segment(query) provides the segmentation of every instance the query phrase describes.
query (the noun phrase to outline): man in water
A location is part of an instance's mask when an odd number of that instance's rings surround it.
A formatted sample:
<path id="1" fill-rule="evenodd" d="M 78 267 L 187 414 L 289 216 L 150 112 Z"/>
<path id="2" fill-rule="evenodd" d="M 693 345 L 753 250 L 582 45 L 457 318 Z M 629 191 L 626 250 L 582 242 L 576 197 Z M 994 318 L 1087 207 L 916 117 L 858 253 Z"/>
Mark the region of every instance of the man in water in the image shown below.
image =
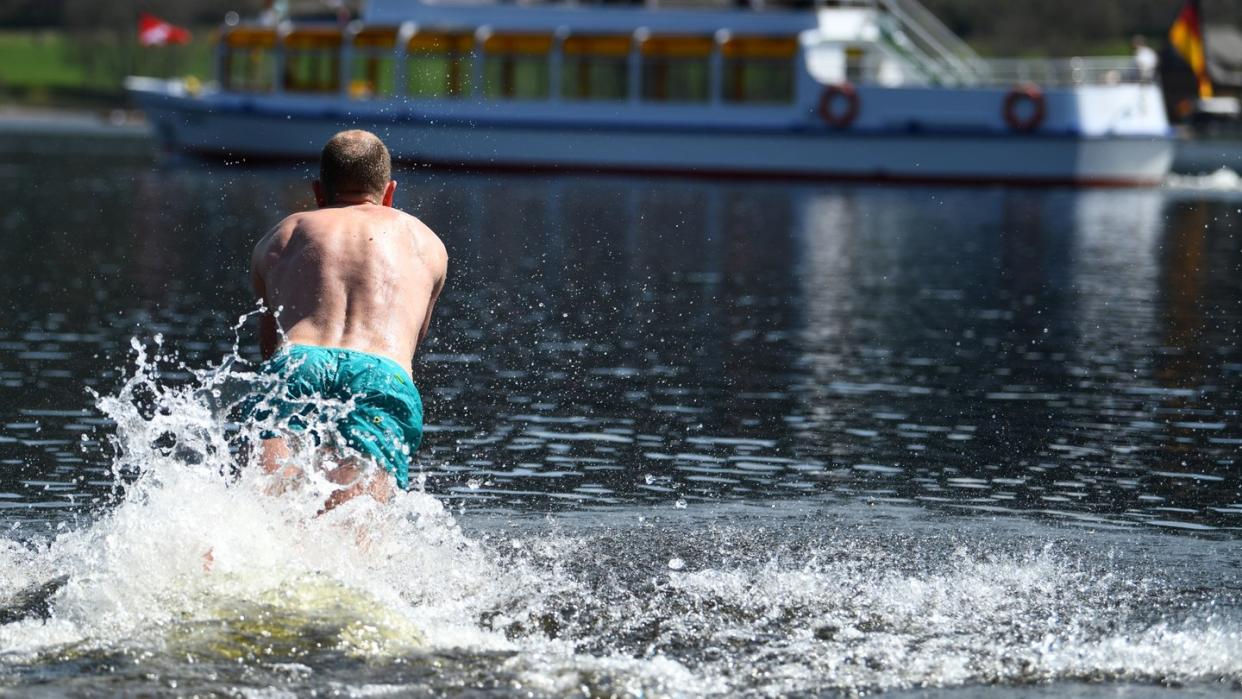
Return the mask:
<path id="1" fill-rule="evenodd" d="M 327 476 L 343 486 L 325 503 L 325 511 L 367 490 L 382 501 L 392 495 L 391 480 L 385 473 L 365 483 L 359 455 L 375 461 L 403 488 L 408 486 L 410 457 L 419 446 L 423 432 L 421 398 L 411 378 L 412 357 L 428 331 L 433 308 L 445 282 L 448 255 L 440 239 L 418 219 L 391 207 L 396 184 L 391 178 L 391 158 L 385 145 L 371 132 L 352 130 L 335 134 L 322 149 L 319 178 L 312 185 L 318 209 L 287 216 L 258 242 L 251 257 L 251 283 L 267 309 L 260 320 L 260 343 L 265 372 L 276 377 L 279 397 L 266 399 L 268 416 L 273 410 L 292 432 L 306 429 L 307 407 L 317 400 L 354 401 L 353 409 L 335 422 L 337 431 L 350 450 L 332 455 L 337 465 Z M 270 436 L 262 442 L 261 464 L 265 471 L 289 477 L 300 475 L 301 469 L 287 461 L 292 451 L 284 436 Z"/>

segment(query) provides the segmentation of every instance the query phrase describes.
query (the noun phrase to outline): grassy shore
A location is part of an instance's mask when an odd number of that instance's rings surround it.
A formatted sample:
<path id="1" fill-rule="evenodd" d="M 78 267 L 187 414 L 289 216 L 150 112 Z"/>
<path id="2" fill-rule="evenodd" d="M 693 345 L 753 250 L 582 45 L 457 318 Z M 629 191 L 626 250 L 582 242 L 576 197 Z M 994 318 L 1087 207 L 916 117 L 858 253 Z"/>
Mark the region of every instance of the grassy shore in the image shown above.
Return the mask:
<path id="1" fill-rule="evenodd" d="M 194 75 L 202 79 L 210 79 L 213 47 L 211 27 L 193 30 L 193 41 L 187 46 L 140 47 L 133 36 L 119 36 L 104 32 L 73 34 L 58 30 L 26 31 L 0 31 L 0 103 L 42 106 L 120 106 L 124 104 L 123 79 L 128 73 L 164 77 Z"/>

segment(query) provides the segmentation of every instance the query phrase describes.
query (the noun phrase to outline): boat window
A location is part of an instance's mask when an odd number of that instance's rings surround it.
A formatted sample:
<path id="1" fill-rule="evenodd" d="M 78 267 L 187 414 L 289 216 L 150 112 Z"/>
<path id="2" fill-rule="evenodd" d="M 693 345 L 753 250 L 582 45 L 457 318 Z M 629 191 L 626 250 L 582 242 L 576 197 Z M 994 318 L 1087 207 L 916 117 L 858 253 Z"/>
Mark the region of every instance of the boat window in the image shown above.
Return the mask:
<path id="1" fill-rule="evenodd" d="M 224 89 L 242 91 L 267 91 L 272 89 L 274 83 L 275 67 L 274 49 L 276 41 L 275 30 L 263 28 L 237 27 L 224 35 L 220 49 L 223 53 L 220 79 Z"/>
<path id="2" fill-rule="evenodd" d="M 733 37 L 724 42 L 721 47 L 723 59 L 723 98 L 729 102 L 760 103 L 788 103 L 794 100 L 794 58 L 797 52 L 797 40 L 789 37 Z"/>
<path id="3" fill-rule="evenodd" d="M 643 41 L 641 48 L 643 62 L 642 75 L 642 97 L 651 101 L 688 102 L 706 102 L 710 96 L 710 58 L 714 45 L 713 37 L 691 36 L 652 36 Z"/>
<path id="4" fill-rule="evenodd" d="M 549 95 L 549 56 L 552 46 L 552 37 L 545 35 L 521 34 L 493 34 L 483 41 L 485 56 L 483 69 L 484 81 L 484 92 L 487 96 L 508 99 L 547 99 Z"/>
<path id="5" fill-rule="evenodd" d="M 285 61 L 283 80 L 284 89 L 291 92 L 337 92 L 340 88 L 340 49 L 342 38 L 339 30 L 329 29 L 306 28 L 293 31 L 284 37 Z"/>
<path id="6" fill-rule="evenodd" d="M 474 38 L 472 34 L 418 33 L 411 38 L 407 46 L 407 94 L 414 97 L 459 97 L 470 92 L 470 76 L 471 54 L 474 44 Z"/>
<path id="7" fill-rule="evenodd" d="M 847 47 L 845 50 L 845 76 L 847 81 L 854 83 L 866 82 L 866 55 L 863 47 Z"/>
<path id="8" fill-rule="evenodd" d="M 367 27 L 356 34 L 353 40 L 353 52 L 351 64 L 349 93 L 352 97 L 362 99 L 392 96 L 395 91 L 394 59 L 393 54 L 397 39 L 397 29 L 393 27 Z"/>
<path id="9" fill-rule="evenodd" d="M 633 39 L 628 36 L 572 36 L 565 39 L 562 46 L 563 61 L 562 65 L 561 94 L 569 99 L 623 100 L 628 97 L 628 63 Z"/>

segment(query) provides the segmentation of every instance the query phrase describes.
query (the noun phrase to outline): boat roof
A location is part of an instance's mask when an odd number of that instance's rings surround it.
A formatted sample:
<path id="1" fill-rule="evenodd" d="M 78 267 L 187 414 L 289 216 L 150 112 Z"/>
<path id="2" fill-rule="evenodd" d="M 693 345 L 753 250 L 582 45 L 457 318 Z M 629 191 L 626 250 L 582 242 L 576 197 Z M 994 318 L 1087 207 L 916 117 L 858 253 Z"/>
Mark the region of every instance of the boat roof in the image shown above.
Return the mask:
<path id="1" fill-rule="evenodd" d="M 408 22 L 443 29 L 474 29 L 486 26 L 497 32 L 551 32 L 562 30 L 578 33 L 631 33 L 642 27 L 653 32 L 700 34 L 726 30 L 743 34 L 792 35 L 818 26 L 817 15 L 811 11 L 776 10 L 770 11 L 726 10 L 670 10 L 624 7 L 555 5 L 551 6 L 521 6 L 512 4 L 412 2 L 408 0 L 369 0 L 362 16 L 367 25 L 398 25 Z"/>

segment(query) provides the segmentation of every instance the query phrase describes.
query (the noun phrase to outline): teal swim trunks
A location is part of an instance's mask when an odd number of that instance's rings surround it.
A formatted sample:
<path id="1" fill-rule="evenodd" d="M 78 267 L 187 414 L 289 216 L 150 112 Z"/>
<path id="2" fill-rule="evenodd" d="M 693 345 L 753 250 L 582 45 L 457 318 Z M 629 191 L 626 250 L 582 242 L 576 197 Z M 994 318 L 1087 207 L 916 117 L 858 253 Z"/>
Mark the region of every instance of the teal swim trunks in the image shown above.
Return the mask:
<path id="1" fill-rule="evenodd" d="M 281 349 L 263 365 L 262 372 L 279 378 L 277 394 L 257 401 L 247 412 L 260 419 L 268 419 L 274 413 L 283 426 L 300 432 L 323 420 L 316 399 L 325 398 L 342 402 L 354 400 L 352 411 L 336 419 L 336 429 L 349 446 L 367 456 L 394 475 L 401 489 L 408 488 L 410 459 L 421 443 L 423 431 L 423 408 L 420 394 L 405 370 L 391 359 L 360 351 L 305 345 L 290 345 Z"/>

